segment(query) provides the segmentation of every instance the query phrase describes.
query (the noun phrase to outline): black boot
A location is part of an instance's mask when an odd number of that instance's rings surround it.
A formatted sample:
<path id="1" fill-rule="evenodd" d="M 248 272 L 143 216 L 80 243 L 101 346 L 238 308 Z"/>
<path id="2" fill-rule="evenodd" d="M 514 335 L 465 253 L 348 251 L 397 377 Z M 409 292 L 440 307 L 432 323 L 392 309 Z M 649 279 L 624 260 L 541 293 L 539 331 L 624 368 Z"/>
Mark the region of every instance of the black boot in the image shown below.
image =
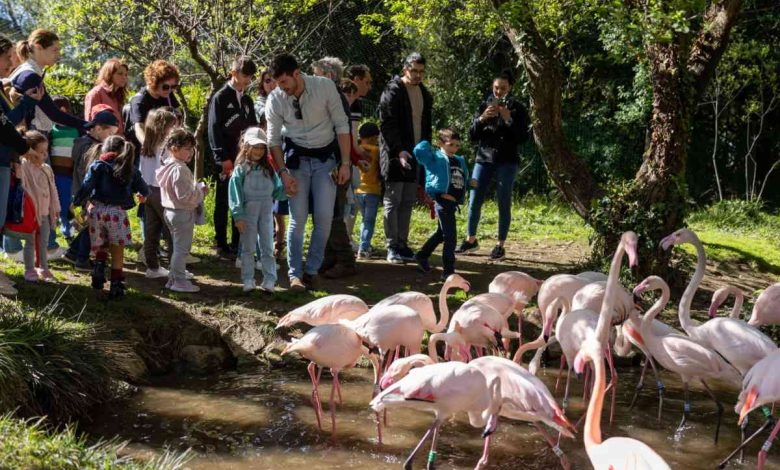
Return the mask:
<path id="1" fill-rule="evenodd" d="M 98 290 L 102 290 L 106 281 L 105 273 L 106 263 L 104 260 L 99 260 L 94 262 L 91 276 L 92 280 L 92 287 Z"/>
<path id="2" fill-rule="evenodd" d="M 110 285 L 109 298 L 114 299 L 122 297 L 125 295 L 125 286 L 122 280 L 112 280 Z"/>

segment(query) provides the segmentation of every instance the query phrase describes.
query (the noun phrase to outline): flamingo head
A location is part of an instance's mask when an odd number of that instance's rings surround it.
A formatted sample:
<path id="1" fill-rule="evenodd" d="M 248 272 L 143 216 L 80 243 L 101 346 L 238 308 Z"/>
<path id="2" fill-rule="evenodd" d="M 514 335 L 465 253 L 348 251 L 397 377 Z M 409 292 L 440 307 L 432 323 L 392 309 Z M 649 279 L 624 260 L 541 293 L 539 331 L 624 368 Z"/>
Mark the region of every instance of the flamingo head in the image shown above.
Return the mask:
<path id="1" fill-rule="evenodd" d="M 395 360 L 391 364 L 383 375 L 380 381 L 380 386 L 383 390 L 407 375 L 414 368 L 420 367 L 435 363 L 432 359 L 425 355 L 419 354 L 415 354 L 415 355 Z"/>
<path id="2" fill-rule="evenodd" d="M 459 288 L 466 292 L 470 292 L 470 283 L 461 276 L 457 274 L 452 274 L 445 279 L 445 284 L 449 286 Z"/>
<path id="3" fill-rule="evenodd" d="M 698 238 L 692 230 L 686 228 L 682 228 L 684 229 L 679 229 L 661 240 L 660 245 L 662 249 L 667 250 L 671 248 L 672 246 L 687 243 L 694 243 Z"/>
<path id="4" fill-rule="evenodd" d="M 629 259 L 629 267 L 636 267 L 638 264 L 638 237 L 634 231 L 628 231 L 623 233 L 621 237 L 621 242 L 622 242 Z"/>
<path id="5" fill-rule="evenodd" d="M 739 425 L 742 425 L 743 421 L 751 410 L 753 409 L 755 404 L 758 397 L 758 392 L 756 387 L 752 387 L 749 391 L 745 400 L 745 402 L 740 412 L 740 416 L 738 422 Z"/>
<path id="6" fill-rule="evenodd" d="M 716 317 L 719 307 L 725 302 L 728 297 L 730 292 L 728 287 L 723 287 L 718 289 L 713 293 L 710 306 L 708 310 L 708 314 L 710 318 Z"/>
<path id="7" fill-rule="evenodd" d="M 583 342 L 580 350 L 577 354 L 574 361 L 574 369 L 577 374 L 583 373 L 585 366 L 588 362 L 598 360 L 603 358 L 603 354 L 601 350 L 601 346 L 595 338 L 589 338 Z"/>
<path id="8" fill-rule="evenodd" d="M 651 275 L 646 278 L 642 281 L 633 289 L 633 293 L 635 297 L 641 297 L 642 294 L 647 291 L 657 290 L 661 289 L 664 284 L 666 284 L 664 280 L 658 276 Z"/>

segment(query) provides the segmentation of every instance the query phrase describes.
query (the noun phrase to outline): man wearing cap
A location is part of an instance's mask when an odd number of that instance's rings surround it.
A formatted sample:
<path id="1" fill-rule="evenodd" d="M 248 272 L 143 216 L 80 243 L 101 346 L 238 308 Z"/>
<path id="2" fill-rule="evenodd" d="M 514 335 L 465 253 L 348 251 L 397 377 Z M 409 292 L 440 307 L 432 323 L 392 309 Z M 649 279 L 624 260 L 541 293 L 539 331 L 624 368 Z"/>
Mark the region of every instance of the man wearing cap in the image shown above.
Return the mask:
<path id="1" fill-rule="evenodd" d="M 208 139 L 218 170 L 218 175 L 213 216 L 214 222 L 217 253 L 222 258 L 235 259 L 239 240 L 239 236 L 235 223 L 231 223 L 231 244 L 227 243 L 228 199 L 228 183 L 233 170 L 233 165 L 238 152 L 241 135 L 248 127 L 258 125 L 254 110 L 253 100 L 244 92 L 250 85 L 258 69 L 250 58 L 238 57 L 233 61 L 230 80 L 220 90 L 215 93 L 209 106 L 208 119 Z"/>
<path id="2" fill-rule="evenodd" d="M 336 184 L 344 184 L 350 177 L 350 158 L 351 138 L 348 118 L 335 83 L 328 78 L 303 75 L 297 61 L 291 54 L 283 53 L 273 57 L 270 68 L 272 77 L 277 80 L 278 87 L 269 95 L 266 106 L 268 144 L 290 199 L 290 223 L 288 229 L 288 274 L 291 289 L 302 290 L 313 285 L 322 262 L 326 243 L 330 232 L 336 193 Z M 310 191 L 313 197 L 313 228 L 305 267 L 303 263 L 303 245 L 305 225 L 308 218 Z"/>

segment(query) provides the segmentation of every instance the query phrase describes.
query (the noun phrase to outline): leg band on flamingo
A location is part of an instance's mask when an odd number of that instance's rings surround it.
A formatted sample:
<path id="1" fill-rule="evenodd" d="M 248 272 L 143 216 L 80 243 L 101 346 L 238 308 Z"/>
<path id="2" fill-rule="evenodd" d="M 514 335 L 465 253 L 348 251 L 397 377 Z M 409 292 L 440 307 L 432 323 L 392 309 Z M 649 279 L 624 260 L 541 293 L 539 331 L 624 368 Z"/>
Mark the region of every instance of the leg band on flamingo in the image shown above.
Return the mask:
<path id="1" fill-rule="evenodd" d="M 756 437 L 775 424 L 775 420 L 770 417 L 761 427 L 748 437 L 732 452 L 722 461 L 718 465 L 718 469 L 724 469 L 728 464 L 734 457 L 734 456 L 743 451 L 746 446 L 756 438 Z"/>

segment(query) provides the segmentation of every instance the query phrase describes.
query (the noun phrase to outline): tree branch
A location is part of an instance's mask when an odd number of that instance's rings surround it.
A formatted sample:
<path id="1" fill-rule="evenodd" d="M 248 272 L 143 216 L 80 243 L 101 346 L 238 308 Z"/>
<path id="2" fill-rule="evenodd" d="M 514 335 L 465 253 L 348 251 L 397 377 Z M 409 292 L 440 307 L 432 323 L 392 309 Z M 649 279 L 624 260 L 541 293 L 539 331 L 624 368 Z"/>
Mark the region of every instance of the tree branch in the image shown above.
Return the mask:
<path id="1" fill-rule="evenodd" d="M 710 5 L 705 14 L 701 28 L 696 38 L 691 45 L 686 67 L 689 83 L 691 83 L 695 91 L 695 96 L 690 97 L 690 103 L 696 103 L 704 92 L 709 81 L 720 59 L 728 44 L 730 33 L 742 6 L 742 0 L 717 0 Z"/>

